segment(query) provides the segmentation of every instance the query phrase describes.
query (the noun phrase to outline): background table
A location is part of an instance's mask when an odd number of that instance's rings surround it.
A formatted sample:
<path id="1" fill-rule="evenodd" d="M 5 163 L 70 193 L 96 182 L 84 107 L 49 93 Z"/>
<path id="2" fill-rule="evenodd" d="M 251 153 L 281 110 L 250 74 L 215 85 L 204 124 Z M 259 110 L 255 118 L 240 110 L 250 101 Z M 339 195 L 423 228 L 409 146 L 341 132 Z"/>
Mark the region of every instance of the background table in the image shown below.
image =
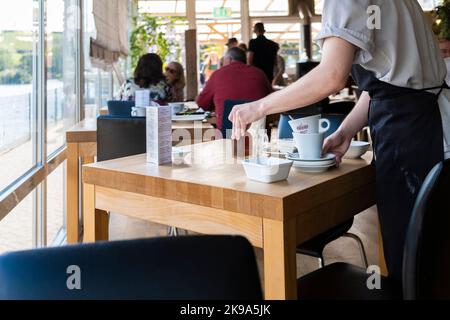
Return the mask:
<path id="1" fill-rule="evenodd" d="M 192 146 L 192 157 L 183 165 L 154 166 L 146 163 L 145 155 L 141 155 L 84 166 L 83 174 L 84 190 L 84 241 L 108 240 L 108 211 L 204 234 L 236 234 L 245 236 L 254 246 L 264 249 L 264 282 L 266 299 L 295 299 L 297 295 L 296 274 L 296 246 L 345 221 L 375 204 L 375 178 L 373 168 L 370 164 L 371 154 L 360 160 L 345 160 L 341 167 L 322 174 L 302 174 L 293 169 L 288 180 L 270 185 L 251 181 L 247 179 L 240 161 L 230 156 L 232 145 L 230 140 L 221 140 Z"/>

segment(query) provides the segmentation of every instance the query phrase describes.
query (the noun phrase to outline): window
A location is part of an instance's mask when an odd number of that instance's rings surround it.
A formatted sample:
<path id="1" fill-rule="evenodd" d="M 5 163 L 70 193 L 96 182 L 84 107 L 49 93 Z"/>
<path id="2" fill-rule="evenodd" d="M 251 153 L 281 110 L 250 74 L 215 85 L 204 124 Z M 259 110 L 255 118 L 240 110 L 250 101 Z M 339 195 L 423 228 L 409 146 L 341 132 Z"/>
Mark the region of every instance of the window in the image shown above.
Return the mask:
<path id="1" fill-rule="evenodd" d="M 122 84 L 117 75 L 113 70 L 101 70 L 92 65 L 89 54 L 90 48 L 90 38 L 96 38 L 96 28 L 93 13 L 93 0 L 83 0 L 83 16 L 84 64 L 84 106 L 86 119 L 95 118 L 99 113 L 100 109 L 107 106 L 107 101 L 118 97 L 118 93 Z M 119 72 L 123 82 L 129 72 L 127 60 L 121 59 L 116 63 L 115 69 Z M 150 1 L 153 9 L 153 3 L 166 2 L 172 1 Z"/>
<path id="2" fill-rule="evenodd" d="M 418 0 L 424 11 L 430 11 L 434 9 L 437 6 L 441 4 L 443 0 Z M 319 15 L 323 14 L 322 13 L 324 2 L 325 0 L 316 0 L 314 1 L 315 5 L 315 14 Z"/>
<path id="3" fill-rule="evenodd" d="M 276 42 L 280 45 L 280 55 L 285 59 L 286 65 L 286 72 L 289 74 L 296 74 L 296 67 L 297 63 L 301 57 L 300 43 L 301 31 L 301 23 L 265 23 L 266 35 L 268 38 Z"/>
<path id="4" fill-rule="evenodd" d="M 0 222 L 0 254 L 4 253 L 8 251 L 13 251 L 31 249 L 33 246 L 33 200 L 34 192 L 30 194 Z"/>
<path id="5" fill-rule="evenodd" d="M 64 145 L 65 141 L 65 131 L 71 127 L 76 123 L 77 111 L 77 81 L 76 72 L 77 68 L 78 26 L 78 8 L 76 5 L 77 0 L 47 0 L 46 48 L 47 52 L 47 121 L 47 155 L 51 154 Z"/>
<path id="6" fill-rule="evenodd" d="M 186 0 L 176 0 L 156 1 L 150 0 L 152 1 L 144 1 L 140 0 L 139 3 L 139 12 L 144 13 L 152 13 L 164 15 L 170 15 L 174 16 L 177 15 L 186 16 Z"/>
<path id="7" fill-rule="evenodd" d="M 432 10 L 439 5 L 441 5 L 443 1 L 444 0 L 418 0 L 418 1 L 422 7 L 424 11 L 430 11 Z"/>
<path id="8" fill-rule="evenodd" d="M 64 216 L 65 218 L 66 198 L 65 196 L 66 192 L 66 163 L 63 163 L 48 176 L 47 181 L 47 229 L 47 244 L 50 245 L 54 242 L 61 229 L 65 225 Z"/>
<path id="9" fill-rule="evenodd" d="M 320 61 L 322 57 L 320 46 L 316 43 L 318 42 L 313 41 L 312 48 L 312 55 L 313 55 L 312 59 L 315 61 Z M 315 40 L 320 31 L 322 27 L 322 23 L 312 23 L 312 39 Z"/>
<path id="10" fill-rule="evenodd" d="M 197 19 L 213 19 L 218 20 L 240 18 L 240 0 L 196 0 L 196 13 Z M 230 10 L 223 10 L 219 12 L 217 10 L 220 8 L 225 8 Z"/>
<path id="11" fill-rule="evenodd" d="M 287 16 L 289 13 L 289 0 L 249 0 L 250 15 L 251 17 L 274 16 Z"/>
<path id="12" fill-rule="evenodd" d="M 37 50 L 38 30 L 35 23 L 38 2 L 33 0 L 17 0 L 13 1 L 0 1 L 0 8 L 0 192 L 35 166 L 36 160 L 36 83 L 34 75 L 37 59 Z"/>
<path id="13" fill-rule="evenodd" d="M 79 21 L 79 0 L 16 0 L 11 2 L 0 1 L 0 194 L 7 199 L 17 190 L 14 196 L 22 200 L 11 212 L 0 212 L 0 251 L 27 249 L 36 246 L 43 246 L 51 242 L 63 227 L 64 223 L 65 179 L 64 174 L 65 166 L 61 165 L 53 171 L 50 177 L 42 177 L 43 169 L 49 159 L 55 157 L 55 164 L 63 160 L 64 154 L 60 152 L 65 145 L 65 130 L 74 125 L 78 117 L 79 100 Z M 38 187 L 34 184 L 40 183 L 42 178 L 46 179 Z M 29 194 L 24 199 L 20 198 L 22 194 Z"/>
<path id="14" fill-rule="evenodd" d="M 315 13 L 316 15 L 320 15 L 322 14 L 324 2 L 326 0 L 314 0 L 314 7 Z"/>

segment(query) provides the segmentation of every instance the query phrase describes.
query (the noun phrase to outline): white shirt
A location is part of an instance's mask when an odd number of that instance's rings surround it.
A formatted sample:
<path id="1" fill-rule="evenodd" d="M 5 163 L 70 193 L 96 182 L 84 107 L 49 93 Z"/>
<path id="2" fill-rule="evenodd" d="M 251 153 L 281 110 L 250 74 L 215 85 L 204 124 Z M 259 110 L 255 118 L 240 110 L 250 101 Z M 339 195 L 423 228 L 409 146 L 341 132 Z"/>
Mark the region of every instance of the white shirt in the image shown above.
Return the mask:
<path id="1" fill-rule="evenodd" d="M 431 28 L 431 23 L 426 17 L 419 3 L 415 0 L 325 0 L 322 21 L 323 25 L 317 39 L 321 46 L 325 38 L 332 37 L 339 37 L 355 45 L 359 49 L 355 57 L 354 64 L 361 64 L 366 70 L 373 71 L 378 79 L 397 86 L 418 89 L 441 86 L 446 76 L 446 65 L 441 57 L 439 47 Z M 372 29 L 368 28 L 368 21 L 373 12 L 368 13 L 368 7 L 376 4 L 380 9 L 380 29 Z"/>
<path id="2" fill-rule="evenodd" d="M 431 23 L 424 14 L 422 9 L 417 0 L 325 0 L 322 21 L 322 29 L 317 38 L 318 43 L 323 46 L 323 40 L 329 37 L 339 37 L 355 45 L 358 49 L 354 62 L 367 70 L 372 71 L 379 80 L 396 86 L 417 89 L 440 87 L 446 78 L 447 72 L 446 65 L 440 54 L 438 43 L 431 29 Z M 450 158 L 450 90 L 444 90 L 439 97 L 439 105 L 443 121 L 445 158 Z M 369 28 L 368 21 L 374 11 L 368 12 L 369 7 L 374 5 L 379 7 L 380 29 Z"/>

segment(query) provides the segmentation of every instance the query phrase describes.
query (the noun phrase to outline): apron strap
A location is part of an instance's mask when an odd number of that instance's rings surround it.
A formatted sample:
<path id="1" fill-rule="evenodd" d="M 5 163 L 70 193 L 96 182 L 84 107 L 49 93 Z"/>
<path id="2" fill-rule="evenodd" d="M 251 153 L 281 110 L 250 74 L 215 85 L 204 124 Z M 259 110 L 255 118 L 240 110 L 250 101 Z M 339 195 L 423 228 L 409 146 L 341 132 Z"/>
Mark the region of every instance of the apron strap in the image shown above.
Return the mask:
<path id="1" fill-rule="evenodd" d="M 438 93 L 435 95 L 439 96 L 440 96 L 440 95 L 444 89 L 450 89 L 450 88 L 446 82 L 445 80 L 444 83 L 440 86 L 436 87 L 426 88 L 419 91 L 429 91 L 433 90 L 440 89 Z"/>

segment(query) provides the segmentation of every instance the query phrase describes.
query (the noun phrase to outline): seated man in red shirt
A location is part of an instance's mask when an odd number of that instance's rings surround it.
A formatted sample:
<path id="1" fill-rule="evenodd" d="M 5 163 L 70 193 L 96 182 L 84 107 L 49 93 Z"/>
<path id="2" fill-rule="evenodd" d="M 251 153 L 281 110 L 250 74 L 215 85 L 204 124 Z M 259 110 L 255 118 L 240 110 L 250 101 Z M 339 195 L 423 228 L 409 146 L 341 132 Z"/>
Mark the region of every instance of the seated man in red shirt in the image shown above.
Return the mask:
<path id="1" fill-rule="evenodd" d="M 255 67 L 247 65 L 246 53 L 241 49 L 237 47 L 229 49 L 224 57 L 224 67 L 216 71 L 211 77 L 203 90 L 197 99 L 197 105 L 207 111 L 211 111 L 215 110 L 217 118 L 217 129 L 221 130 L 223 121 L 224 103 L 227 100 L 257 100 L 263 98 L 272 92 L 272 87 L 263 71 Z"/>

